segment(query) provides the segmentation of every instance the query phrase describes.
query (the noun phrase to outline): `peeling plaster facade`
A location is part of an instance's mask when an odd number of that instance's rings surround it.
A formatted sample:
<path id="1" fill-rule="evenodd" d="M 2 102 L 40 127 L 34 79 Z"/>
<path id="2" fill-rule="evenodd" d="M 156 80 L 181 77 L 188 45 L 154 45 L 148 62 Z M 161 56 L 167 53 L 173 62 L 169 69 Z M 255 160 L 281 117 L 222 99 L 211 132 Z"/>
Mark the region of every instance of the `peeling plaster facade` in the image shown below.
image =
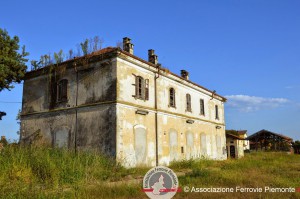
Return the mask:
<path id="1" fill-rule="evenodd" d="M 88 57 L 78 58 L 64 62 L 52 69 L 48 67 L 27 73 L 25 77 L 23 95 L 23 105 L 21 119 L 21 142 L 29 143 L 35 132 L 40 132 L 39 142 L 47 145 L 79 150 L 97 150 L 115 158 L 126 167 L 144 166 L 167 165 L 174 160 L 206 157 L 213 159 L 227 159 L 226 146 L 224 112 L 224 103 L 226 99 L 221 96 L 190 81 L 186 78 L 180 77 L 157 65 L 154 61 L 149 62 L 132 55 L 133 51 L 125 51 L 118 48 L 106 48 Z M 135 79 L 137 75 L 149 80 L 149 98 L 145 100 L 136 98 L 135 94 L 136 90 Z M 56 102 L 56 92 L 53 88 L 60 79 L 68 79 L 67 100 L 63 102 Z M 169 88 L 175 88 L 175 95 L 176 107 L 169 106 Z M 186 93 L 191 94 L 191 112 L 186 110 Z M 204 99 L 205 115 L 200 115 L 200 99 Z M 218 108 L 219 118 L 216 120 L 215 109 L 216 104 Z"/>
<path id="2" fill-rule="evenodd" d="M 237 136 L 229 134 L 226 134 L 226 146 L 228 157 L 229 158 L 240 158 L 244 157 L 244 141 L 246 141 L 242 138 L 240 138 Z"/>

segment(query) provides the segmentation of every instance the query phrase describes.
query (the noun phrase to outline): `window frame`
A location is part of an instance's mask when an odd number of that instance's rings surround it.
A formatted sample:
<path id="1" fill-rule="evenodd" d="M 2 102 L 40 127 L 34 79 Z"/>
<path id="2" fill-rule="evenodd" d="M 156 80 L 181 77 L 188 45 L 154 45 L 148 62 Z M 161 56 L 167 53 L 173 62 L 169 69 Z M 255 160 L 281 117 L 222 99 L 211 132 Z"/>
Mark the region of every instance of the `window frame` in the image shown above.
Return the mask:
<path id="1" fill-rule="evenodd" d="M 140 76 L 136 76 L 135 79 L 136 77 L 135 82 L 136 82 L 135 85 L 135 97 L 139 99 L 143 99 L 144 87 L 144 78 Z"/>
<path id="2" fill-rule="evenodd" d="M 57 82 L 57 96 L 56 100 L 58 103 L 63 102 L 67 102 L 68 100 L 68 80 L 66 79 L 62 79 Z"/>
<path id="3" fill-rule="evenodd" d="M 134 97 L 137 99 L 138 99 L 145 100 L 143 101 L 149 100 L 149 79 L 145 79 L 141 76 L 135 76 L 135 85 L 134 83 L 135 89 L 135 93 Z"/>
<path id="4" fill-rule="evenodd" d="M 200 100 L 200 115 L 205 116 L 205 109 L 204 100 L 202 97 Z"/>
<path id="5" fill-rule="evenodd" d="M 173 107 L 176 108 L 176 93 L 174 88 L 172 86 L 169 90 L 169 107 Z"/>
<path id="6" fill-rule="evenodd" d="M 186 111 L 188 112 L 192 112 L 191 103 L 191 96 L 188 92 L 186 95 Z"/>
<path id="7" fill-rule="evenodd" d="M 219 120 L 219 109 L 218 105 L 215 105 L 215 119 L 218 120 Z"/>

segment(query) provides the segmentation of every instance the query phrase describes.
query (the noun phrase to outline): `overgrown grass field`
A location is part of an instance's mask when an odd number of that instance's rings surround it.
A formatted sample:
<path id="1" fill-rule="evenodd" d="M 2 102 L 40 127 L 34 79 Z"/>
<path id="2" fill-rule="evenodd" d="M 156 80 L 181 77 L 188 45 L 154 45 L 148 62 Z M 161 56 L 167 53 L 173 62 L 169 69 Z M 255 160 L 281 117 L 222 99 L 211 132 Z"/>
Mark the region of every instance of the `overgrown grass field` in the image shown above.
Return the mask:
<path id="1" fill-rule="evenodd" d="M 64 150 L 32 147 L 22 148 L 14 146 L 8 146 L 1 151 L 0 156 L 0 198 L 147 198 L 145 194 L 141 191 L 142 187 L 142 181 L 144 174 L 151 168 L 138 168 L 126 169 L 118 164 L 113 160 L 96 153 L 86 152 L 79 152 L 76 154 L 70 151 Z M 183 188 L 187 185 L 190 189 L 193 187 L 205 188 L 210 187 L 223 187 L 234 188 L 237 186 L 248 188 L 263 188 L 267 186 L 276 188 L 287 187 L 297 188 L 300 187 L 300 156 L 276 152 L 253 152 L 238 160 L 215 161 L 209 160 L 194 160 L 175 162 L 170 166 L 176 173 L 186 173 L 178 177 L 180 186 Z M 199 193 L 181 192 L 176 194 L 175 198 L 300 198 L 300 193 L 244 193 L 240 192 L 234 193 Z"/>

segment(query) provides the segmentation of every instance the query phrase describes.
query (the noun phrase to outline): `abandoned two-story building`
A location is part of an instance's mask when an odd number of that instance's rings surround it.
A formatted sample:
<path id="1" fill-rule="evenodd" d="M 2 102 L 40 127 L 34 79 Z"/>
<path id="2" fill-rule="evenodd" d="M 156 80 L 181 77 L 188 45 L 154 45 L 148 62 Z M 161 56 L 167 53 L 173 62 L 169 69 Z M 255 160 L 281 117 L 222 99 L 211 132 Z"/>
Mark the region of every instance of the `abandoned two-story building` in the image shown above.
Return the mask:
<path id="1" fill-rule="evenodd" d="M 21 121 L 21 132 L 20 141 L 26 143 L 31 142 L 38 133 L 39 141 L 46 145 L 61 147 L 78 150 L 98 150 L 117 159 L 125 166 L 130 167 L 141 165 L 151 166 L 160 165 L 168 165 L 170 161 L 185 159 L 205 157 L 215 159 L 227 159 L 226 149 L 224 111 L 224 103 L 226 99 L 216 93 L 196 84 L 189 80 L 189 72 L 181 70 L 181 76 L 175 75 L 157 63 L 157 57 L 152 49 L 148 51 L 148 62 L 133 55 L 133 45 L 129 38 L 123 38 L 123 49 L 109 47 L 85 56 L 77 58 L 29 72 L 25 75 Z"/>

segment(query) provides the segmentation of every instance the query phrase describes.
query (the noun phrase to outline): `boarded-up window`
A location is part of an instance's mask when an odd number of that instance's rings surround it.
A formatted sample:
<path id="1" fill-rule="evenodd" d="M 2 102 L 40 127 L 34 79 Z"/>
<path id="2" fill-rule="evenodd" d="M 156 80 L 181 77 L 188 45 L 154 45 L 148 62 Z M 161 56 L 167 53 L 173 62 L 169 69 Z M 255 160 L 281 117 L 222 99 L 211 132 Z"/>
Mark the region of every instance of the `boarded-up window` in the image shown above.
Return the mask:
<path id="1" fill-rule="evenodd" d="M 200 136 L 201 142 L 201 153 L 202 155 L 206 155 L 207 153 L 207 147 L 206 134 L 205 133 L 201 133 L 201 138 Z"/>
<path id="2" fill-rule="evenodd" d="M 59 148 L 68 148 L 69 142 L 69 133 L 67 129 L 61 129 L 56 132 L 55 133 L 55 138 L 54 145 Z"/>
<path id="3" fill-rule="evenodd" d="M 147 144 L 146 133 L 146 129 L 141 127 L 137 127 L 139 128 L 135 128 L 134 130 L 135 152 L 136 163 L 139 164 L 144 164 L 146 159 L 146 148 Z"/>
<path id="4" fill-rule="evenodd" d="M 193 154 L 194 140 L 193 133 L 191 132 L 187 132 L 186 135 L 186 149 L 187 147 L 186 154 L 186 158 L 189 159 L 192 157 L 193 157 L 194 152 Z"/>
<path id="5" fill-rule="evenodd" d="M 190 111 L 192 111 L 191 106 L 191 95 L 190 94 L 186 94 L 186 111 L 192 112 Z"/>
<path id="6" fill-rule="evenodd" d="M 204 103 L 204 99 L 200 99 L 200 115 L 204 115 L 203 116 L 205 115 Z"/>
<path id="7" fill-rule="evenodd" d="M 170 161 L 177 160 L 178 158 L 178 135 L 177 135 L 178 133 L 174 130 L 170 130 L 169 135 L 169 139 L 170 155 Z"/>
<path id="8" fill-rule="evenodd" d="M 169 106 L 174 107 L 176 106 L 175 101 L 175 89 L 174 88 L 170 88 L 169 93 Z"/>
<path id="9" fill-rule="evenodd" d="M 222 145 L 221 140 L 221 136 L 220 135 L 216 135 L 216 140 L 217 150 L 220 155 L 222 153 L 221 148 L 221 143 Z"/>
<path id="10" fill-rule="evenodd" d="M 67 97 L 68 92 L 67 91 L 68 85 L 68 81 L 67 79 L 63 79 L 59 81 L 57 85 L 57 102 L 63 102 L 68 100 L 68 95 Z"/>

